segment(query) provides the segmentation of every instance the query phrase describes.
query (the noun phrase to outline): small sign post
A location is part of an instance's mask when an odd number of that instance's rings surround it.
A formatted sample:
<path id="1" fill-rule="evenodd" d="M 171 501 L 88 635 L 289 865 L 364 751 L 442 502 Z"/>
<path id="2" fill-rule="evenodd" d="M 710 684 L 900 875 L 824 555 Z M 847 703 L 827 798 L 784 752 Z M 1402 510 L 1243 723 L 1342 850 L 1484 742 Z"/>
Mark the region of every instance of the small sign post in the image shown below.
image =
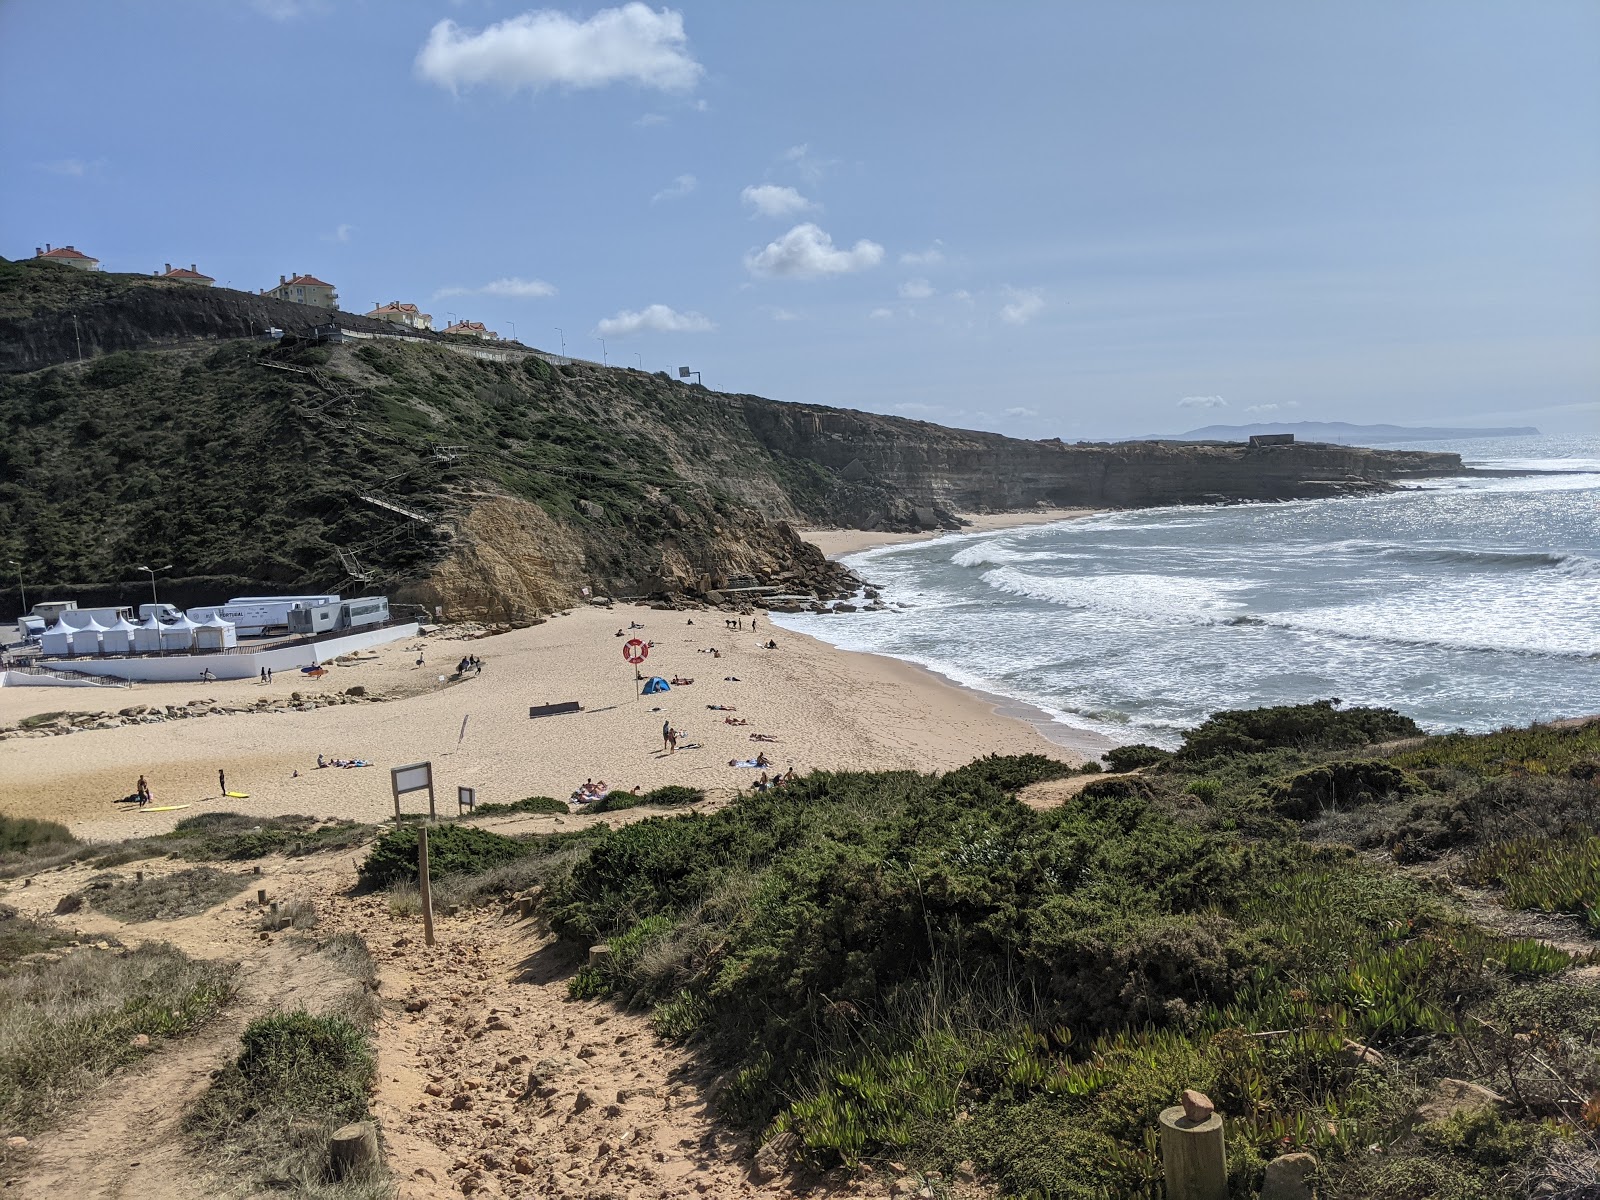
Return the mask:
<path id="1" fill-rule="evenodd" d="M 432 909 L 431 904 L 431 887 L 427 824 L 419 828 L 419 891 L 424 924 L 425 946 L 432 947 L 435 941 Z"/>
<path id="2" fill-rule="evenodd" d="M 458 785 L 458 816 L 474 808 L 475 804 L 475 788 Z"/>
<path id="3" fill-rule="evenodd" d="M 435 801 L 431 762 L 422 762 L 391 768 L 391 782 L 395 806 L 395 819 L 398 826 L 401 819 L 401 795 L 424 790 L 428 793 L 429 819 L 436 820 Z"/>

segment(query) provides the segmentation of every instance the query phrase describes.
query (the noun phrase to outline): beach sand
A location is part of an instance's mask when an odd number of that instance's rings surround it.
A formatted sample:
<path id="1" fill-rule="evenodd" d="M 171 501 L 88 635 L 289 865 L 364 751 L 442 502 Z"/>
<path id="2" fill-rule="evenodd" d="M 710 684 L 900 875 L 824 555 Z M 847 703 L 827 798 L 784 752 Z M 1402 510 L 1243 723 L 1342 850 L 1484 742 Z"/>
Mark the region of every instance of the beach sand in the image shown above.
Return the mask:
<path id="1" fill-rule="evenodd" d="M 850 529 L 815 529 L 799 531 L 801 537 L 815 545 L 831 559 L 881 546 L 923 541 L 950 535 L 953 531 L 936 531 L 912 533 L 867 531 Z M 1095 515 L 1100 510 L 1086 509 L 1047 509 L 1034 511 L 980 514 L 958 514 L 967 524 L 959 533 L 974 533 L 1045 524 Z"/>
<path id="2" fill-rule="evenodd" d="M 620 605 L 612 610 L 584 608 L 534 627 L 467 641 L 442 635 L 399 642 L 352 666 L 334 666 L 320 682 L 281 672 L 270 687 L 252 680 L 202 684 L 142 684 L 130 689 L 0 688 L 0 725 L 51 710 L 111 710 L 138 704 L 181 704 L 201 698 L 223 702 L 364 686 L 374 693 L 412 692 L 401 700 L 262 714 L 214 715 L 172 722 L 0 741 L 0 812 L 63 821 L 81 838 L 105 840 L 165 831 L 180 818 L 222 809 L 264 816 L 297 813 L 372 821 L 393 814 L 388 767 L 431 759 L 440 815 L 455 815 L 457 784 L 475 787 L 479 803 L 506 802 L 537 794 L 565 798 L 585 779 L 604 780 L 615 789 L 686 784 L 723 797 L 754 782 L 761 772 L 726 765 L 765 750 L 776 769 L 948 769 L 987 753 L 1038 752 L 1074 761 L 1097 751 L 1093 740 L 1074 747 L 1047 739 L 1024 706 L 964 689 L 918 667 L 877 656 L 847 652 L 760 620 L 759 631 L 726 632 L 720 612 L 683 613 Z M 656 642 L 643 672 L 694 678 L 694 684 L 640 699 L 615 630 L 634 621 L 645 627 L 628 634 Z M 172 813 L 119 813 L 113 801 L 132 792 L 139 774 L 147 776 L 157 805 L 189 804 Z M 484 673 L 450 685 L 438 682 L 469 652 L 485 660 Z M 580 700 L 582 714 L 529 720 L 529 705 Z M 357 769 L 314 769 L 318 752 L 332 758 L 362 758 L 376 765 Z M 676 755 L 662 753 L 663 720 L 685 732 Z M 246 800 L 223 799 L 217 785 L 217 769 L 226 770 L 229 789 L 250 793 Z M 425 795 L 406 797 L 407 811 L 426 809 Z M 774 735 L 777 743 L 753 743 L 751 732 Z M 737 706 L 734 714 L 707 709 L 710 703 Z M 729 714 L 749 721 L 747 727 L 724 724 Z"/>

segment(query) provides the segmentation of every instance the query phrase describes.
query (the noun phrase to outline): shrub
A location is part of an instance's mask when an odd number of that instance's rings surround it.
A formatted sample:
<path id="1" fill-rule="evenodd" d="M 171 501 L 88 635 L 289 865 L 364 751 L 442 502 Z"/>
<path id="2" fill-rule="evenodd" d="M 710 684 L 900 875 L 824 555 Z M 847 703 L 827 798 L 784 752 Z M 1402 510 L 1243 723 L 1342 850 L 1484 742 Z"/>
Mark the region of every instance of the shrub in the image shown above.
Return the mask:
<path id="1" fill-rule="evenodd" d="M 477 805 L 465 815 L 469 817 L 481 817 L 520 814 L 568 814 L 571 810 L 567 802 L 554 798 L 542 796 L 534 796 L 510 803 L 498 804 L 493 803 Z"/>
<path id="2" fill-rule="evenodd" d="M 1269 786 L 1267 796 L 1275 811 L 1296 820 L 1306 820 L 1338 810 L 1405 796 L 1426 790 L 1420 781 L 1387 762 L 1352 760 L 1331 762 L 1298 772 Z"/>
<path id="3" fill-rule="evenodd" d="M 665 807 L 677 807 L 695 804 L 705 800 L 705 792 L 701 789 L 678 785 L 667 785 L 642 794 L 614 790 L 599 800 L 587 806 L 585 811 L 593 813 L 624 810 L 642 805 Z"/>
<path id="4" fill-rule="evenodd" d="M 1139 743 L 1111 748 L 1102 755 L 1107 768 L 1114 772 L 1126 772 L 1160 764 L 1171 759 L 1173 753 L 1152 745 Z"/>
<path id="5" fill-rule="evenodd" d="M 0 814 L 0 878 L 35 870 L 72 856 L 81 846 L 65 826 L 55 822 L 26 818 L 11 817 Z"/>
<path id="6" fill-rule="evenodd" d="M 429 829 L 429 878 L 435 880 L 450 874 L 479 875 L 535 852 L 530 843 L 466 825 L 441 823 Z M 387 831 L 378 838 L 360 868 L 359 880 L 364 887 L 375 888 L 406 880 L 415 881 L 418 876 L 418 832 L 416 826 L 408 825 Z"/>
<path id="7" fill-rule="evenodd" d="M 228 873 L 209 867 L 196 867 L 166 875 L 152 874 L 138 882 L 109 875 L 98 876 L 88 881 L 82 892 L 83 898 L 98 911 L 125 921 L 172 920 L 204 912 L 245 889 L 251 881 L 251 876 Z"/>
<path id="8" fill-rule="evenodd" d="M 1309 704 L 1217 712 L 1184 736 L 1183 745 L 1174 757 L 1181 763 L 1196 763 L 1221 755 L 1258 752 L 1278 748 L 1317 749 L 1343 749 L 1423 734 L 1419 726 L 1393 709 L 1370 707 L 1340 708 L 1338 700 L 1321 700 Z"/>

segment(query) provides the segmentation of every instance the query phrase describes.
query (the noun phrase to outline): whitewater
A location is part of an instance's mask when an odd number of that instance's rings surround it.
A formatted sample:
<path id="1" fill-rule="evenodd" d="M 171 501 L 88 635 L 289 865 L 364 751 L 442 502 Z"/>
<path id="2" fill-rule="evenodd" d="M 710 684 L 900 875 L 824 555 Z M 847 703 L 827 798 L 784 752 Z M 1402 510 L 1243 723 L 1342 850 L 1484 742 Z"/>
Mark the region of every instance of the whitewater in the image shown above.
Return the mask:
<path id="1" fill-rule="evenodd" d="M 1540 474 L 1443 479 L 1381 495 L 1284 503 L 1179 507 L 1108 513 L 1077 521 L 878 548 L 844 558 L 893 608 L 885 613 L 776 616 L 779 623 L 842 647 L 915 661 L 963 684 L 1030 704 L 1056 721 L 1122 741 L 1175 745 L 1183 731 L 1216 710 L 1328 698 L 1396 707 L 1432 730 L 1474 730 L 1600 712 L 1600 436 L 1489 439 L 1399 447 L 1458 450 L 1469 466 Z"/>

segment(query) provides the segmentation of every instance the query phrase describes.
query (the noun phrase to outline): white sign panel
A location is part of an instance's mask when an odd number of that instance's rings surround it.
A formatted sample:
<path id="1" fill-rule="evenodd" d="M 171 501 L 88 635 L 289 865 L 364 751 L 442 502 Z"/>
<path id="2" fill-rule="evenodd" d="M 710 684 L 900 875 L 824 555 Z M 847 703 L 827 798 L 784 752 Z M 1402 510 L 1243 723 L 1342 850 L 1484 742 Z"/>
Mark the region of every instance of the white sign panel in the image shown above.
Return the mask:
<path id="1" fill-rule="evenodd" d="M 394 790 L 397 795 L 431 788 L 431 761 L 392 768 L 391 772 Z"/>

